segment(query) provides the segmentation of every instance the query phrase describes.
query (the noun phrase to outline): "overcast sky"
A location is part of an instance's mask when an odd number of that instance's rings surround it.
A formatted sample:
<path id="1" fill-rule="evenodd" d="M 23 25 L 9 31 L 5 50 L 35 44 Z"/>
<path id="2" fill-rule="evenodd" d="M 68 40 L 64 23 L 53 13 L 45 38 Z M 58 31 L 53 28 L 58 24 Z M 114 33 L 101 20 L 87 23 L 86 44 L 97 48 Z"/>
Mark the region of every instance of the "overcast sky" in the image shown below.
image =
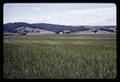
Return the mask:
<path id="1" fill-rule="evenodd" d="M 86 3 L 88 4 L 84 3 L 28 3 L 30 4 L 24 3 L 11 3 L 7 4 L 4 4 L 4 13 L 3 11 L 4 19 L 4 25 L 5 23 L 14 22 L 19 22 L 36 23 L 50 23 L 54 24 L 71 25 L 116 25 L 116 5 L 111 3 L 110 4 L 106 3 Z"/>

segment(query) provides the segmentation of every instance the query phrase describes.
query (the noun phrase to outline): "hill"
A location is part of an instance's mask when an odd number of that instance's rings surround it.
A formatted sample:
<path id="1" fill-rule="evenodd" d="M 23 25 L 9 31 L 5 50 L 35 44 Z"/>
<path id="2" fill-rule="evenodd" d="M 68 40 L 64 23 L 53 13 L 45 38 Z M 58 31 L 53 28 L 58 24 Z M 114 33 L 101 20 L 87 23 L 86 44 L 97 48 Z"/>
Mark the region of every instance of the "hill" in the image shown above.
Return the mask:
<path id="1" fill-rule="evenodd" d="M 25 32 L 27 33 L 32 32 L 41 32 L 39 31 L 44 30 L 57 33 L 61 32 L 65 32 L 68 33 L 66 32 L 70 33 L 83 32 L 83 31 L 90 32 L 92 32 L 104 31 L 109 32 L 116 32 L 116 26 L 73 26 L 59 25 L 55 24 L 41 23 L 37 23 L 31 24 L 23 22 L 16 22 L 14 23 L 8 23 L 3 25 L 4 27 L 4 32 L 11 32 L 16 33 L 20 32 L 18 33 Z M 91 31 L 88 31 L 89 30 Z"/>

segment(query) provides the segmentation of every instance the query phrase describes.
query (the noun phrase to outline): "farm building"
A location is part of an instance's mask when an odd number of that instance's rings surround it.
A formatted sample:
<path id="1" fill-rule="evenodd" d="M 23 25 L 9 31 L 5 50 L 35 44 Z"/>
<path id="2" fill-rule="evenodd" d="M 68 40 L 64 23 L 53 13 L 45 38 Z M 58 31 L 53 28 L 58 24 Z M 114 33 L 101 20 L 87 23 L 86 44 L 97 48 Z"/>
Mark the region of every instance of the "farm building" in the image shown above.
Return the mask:
<path id="1" fill-rule="evenodd" d="M 64 30 L 62 31 L 56 32 L 56 34 L 68 34 L 72 32 L 69 30 Z"/>

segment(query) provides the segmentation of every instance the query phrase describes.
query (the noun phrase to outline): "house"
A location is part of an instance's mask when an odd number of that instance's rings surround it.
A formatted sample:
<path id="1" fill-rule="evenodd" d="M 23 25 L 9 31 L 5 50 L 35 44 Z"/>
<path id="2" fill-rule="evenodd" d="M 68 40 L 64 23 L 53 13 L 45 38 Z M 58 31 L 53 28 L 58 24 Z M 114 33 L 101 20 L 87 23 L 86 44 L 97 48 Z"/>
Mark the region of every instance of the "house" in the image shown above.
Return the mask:
<path id="1" fill-rule="evenodd" d="M 69 30 L 64 30 L 63 32 L 64 34 L 68 34 L 72 32 Z"/>
<path id="2" fill-rule="evenodd" d="M 63 32 L 59 32 L 59 34 L 63 34 Z"/>
<path id="3" fill-rule="evenodd" d="M 56 34 L 68 34 L 72 32 L 69 30 L 64 30 L 62 31 L 56 32 Z"/>

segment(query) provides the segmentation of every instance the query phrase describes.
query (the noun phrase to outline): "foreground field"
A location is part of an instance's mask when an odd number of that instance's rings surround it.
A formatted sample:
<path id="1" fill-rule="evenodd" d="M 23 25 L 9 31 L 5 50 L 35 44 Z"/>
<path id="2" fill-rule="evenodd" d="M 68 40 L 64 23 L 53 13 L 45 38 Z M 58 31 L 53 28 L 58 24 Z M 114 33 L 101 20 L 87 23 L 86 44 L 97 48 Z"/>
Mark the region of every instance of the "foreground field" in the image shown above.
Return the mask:
<path id="1" fill-rule="evenodd" d="M 78 35 L 53 35 L 25 36 L 5 36 L 4 39 L 4 78 L 11 78 L 9 79 L 15 78 L 19 78 L 19 79 L 23 78 L 28 79 L 55 79 L 112 79 L 116 78 L 116 35 L 114 34 L 82 34 Z"/>

